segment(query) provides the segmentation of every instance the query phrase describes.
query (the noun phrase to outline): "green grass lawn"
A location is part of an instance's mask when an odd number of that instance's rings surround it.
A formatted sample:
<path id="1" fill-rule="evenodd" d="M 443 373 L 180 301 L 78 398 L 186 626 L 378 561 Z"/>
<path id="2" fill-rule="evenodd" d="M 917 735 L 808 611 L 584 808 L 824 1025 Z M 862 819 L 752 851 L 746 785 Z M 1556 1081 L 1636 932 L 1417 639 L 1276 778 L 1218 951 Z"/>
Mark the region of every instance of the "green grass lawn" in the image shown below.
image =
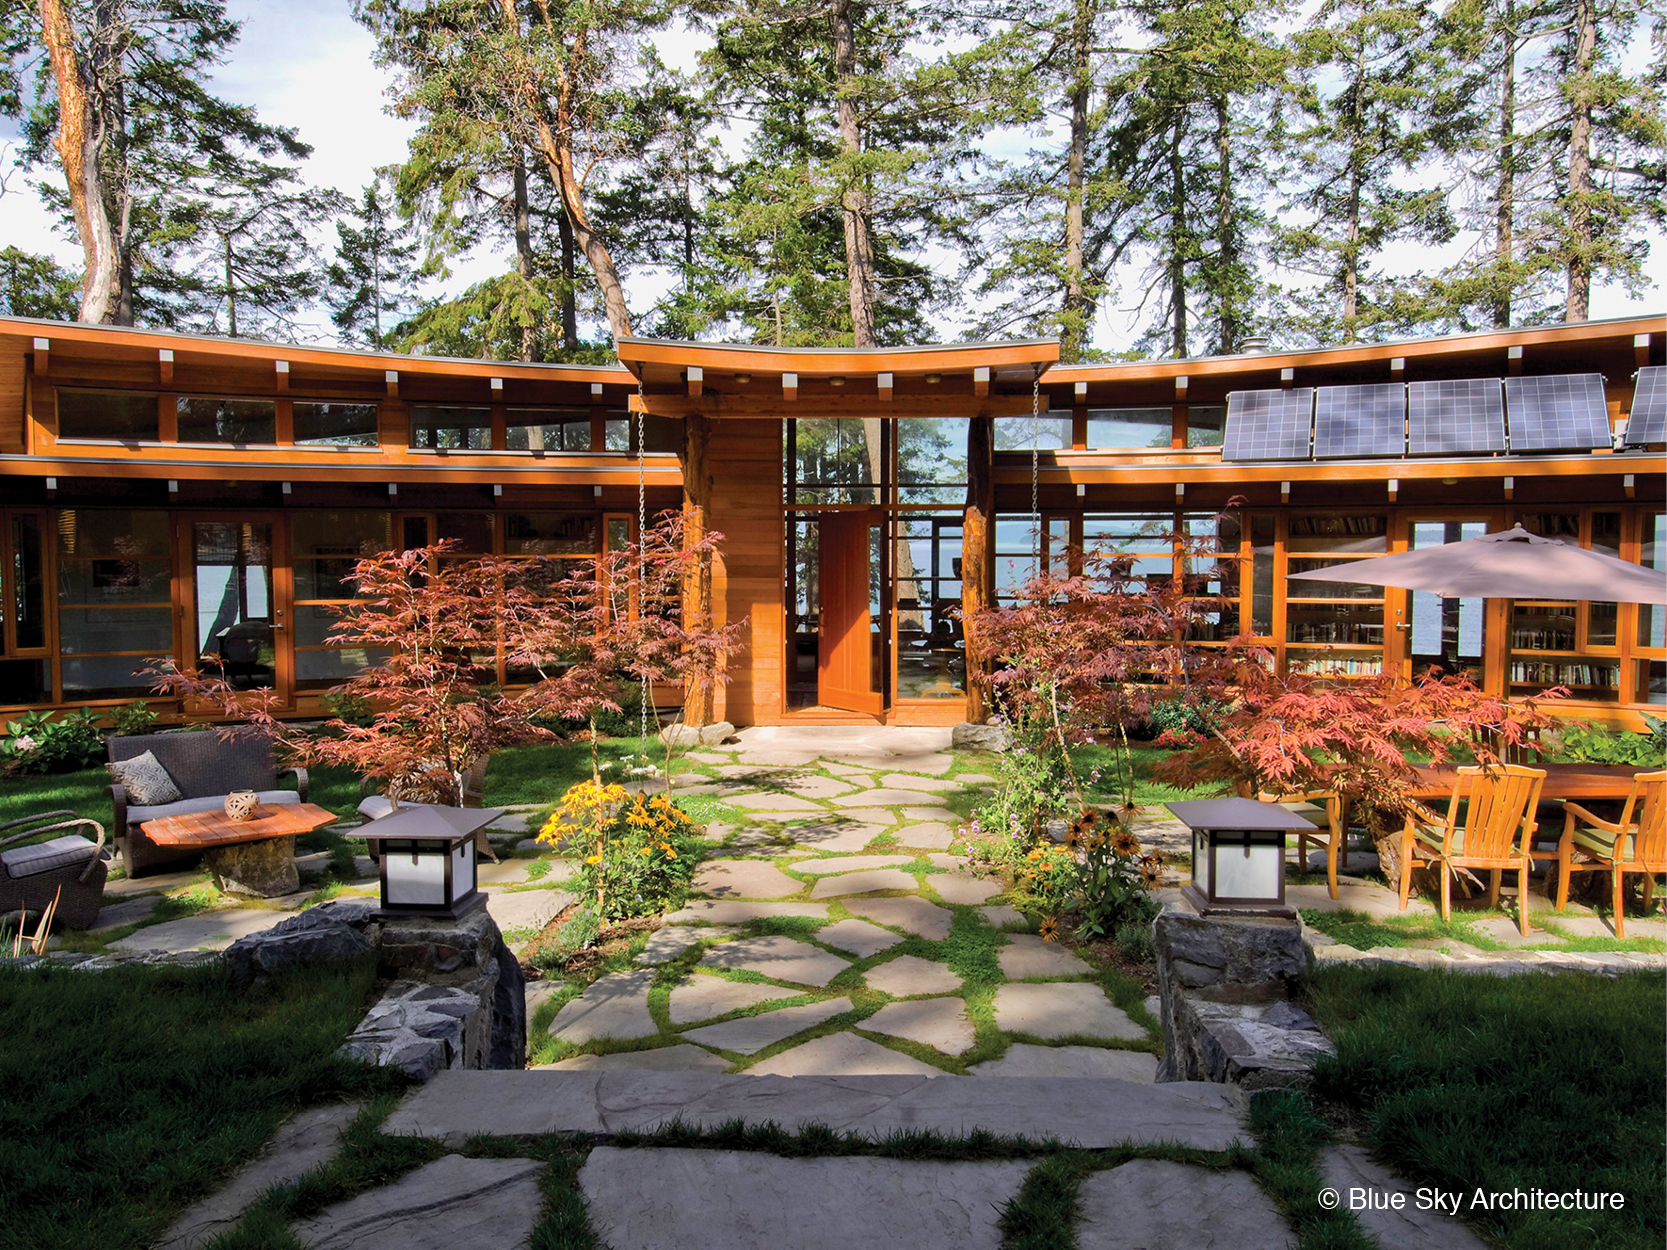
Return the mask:
<path id="1" fill-rule="evenodd" d="M 352 968 L 312 969 L 257 991 L 232 989 L 218 969 L 121 969 L 92 974 L 70 970 L 0 971 L 0 1132 L 5 1142 L 4 1184 L 0 1184 L 0 1245 L 61 1250 L 141 1250 L 158 1237 L 178 1211 L 211 1192 L 265 1142 L 283 1116 L 300 1107 L 390 1091 L 402 1086 L 399 1074 L 337 1059 L 333 1053 L 362 1017 L 373 995 L 373 970 L 368 961 Z"/>
<path id="2" fill-rule="evenodd" d="M 1658 971 L 1611 978 L 1579 975 L 1531 974 L 1498 978 L 1397 967 L 1366 969 L 1338 967 L 1319 970 L 1306 983 L 1307 1002 L 1337 1044 L 1337 1054 L 1315 1068 L 1315 1095 L 1365 1118 L 1370 1148 L 1411 1183 L 1463 1194 L 1475 1225 L 1507 1250 L 1658 1250 L 1667 1239 L 1663 1134 L 1667 1089 L 1667 987 Z M 1617 1211 L 1470 1211 L 1468 1203 L 1478 1189 L 1490 1194 L 1519 1190 L 1620 1192 L 1626 1205 Z"/>

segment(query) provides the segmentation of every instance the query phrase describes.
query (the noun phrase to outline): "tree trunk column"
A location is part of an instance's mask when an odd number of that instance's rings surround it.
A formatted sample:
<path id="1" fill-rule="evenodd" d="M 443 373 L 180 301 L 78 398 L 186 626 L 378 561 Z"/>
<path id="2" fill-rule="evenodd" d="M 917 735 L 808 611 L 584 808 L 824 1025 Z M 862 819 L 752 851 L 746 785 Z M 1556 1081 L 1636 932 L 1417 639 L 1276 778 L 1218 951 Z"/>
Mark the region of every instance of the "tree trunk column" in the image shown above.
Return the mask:
<path id="1" fill-rule="evenodd" d="M 976 614 L 992 606 L 989 590 L 992 585 L 994 505 L 993 461 L 993 417 L 977 415 L 969 420 L 967 455 L 968 484 L 962 542 L 962 610 L 965 650 L 968 721 L 983 724 L 989 711 L 982 686 L 977 679 L 988 667 L 977 658 Z"/>
<path id="2" fill-rule="evenodd" d="M 692 415 L 685 419 L 681 463 L 683 483 L 683 538 L 686 550 L 700 542 L 706 534 L 712 482 L 708 468 L 709 418 Z M 709 628 L 711 621 L 711 569 L 707 558 L 702 558 L 698 565 L 686 570 L 682 590 L 684 625 L 692 630 Z M 714 675 L 705 671 L 686 676 L 684 695 L 684 722 L 689 725 L 703 726 L 712 723 L 714 714 Z"/>

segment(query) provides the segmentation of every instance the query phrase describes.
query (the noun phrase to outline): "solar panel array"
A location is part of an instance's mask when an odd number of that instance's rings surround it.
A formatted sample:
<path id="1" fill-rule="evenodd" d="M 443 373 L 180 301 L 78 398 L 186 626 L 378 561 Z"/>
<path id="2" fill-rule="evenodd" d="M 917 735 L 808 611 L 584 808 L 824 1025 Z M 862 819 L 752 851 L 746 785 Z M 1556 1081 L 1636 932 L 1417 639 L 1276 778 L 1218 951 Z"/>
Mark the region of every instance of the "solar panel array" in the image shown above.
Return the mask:
<path id="1" fill-rule="evenodd" d="M 1611 446 L 1611 431 L 1601 374 L 1563 375 L 1506 378 L 1504 383 L 1509 417 L 1509 441 L 1511 452 L 1586 450 Z"/>
<path id="2" fill-rule="evenodd" d="M 1490 378 L 1415 382 L 1409 384 L 1408 434 L 1409 452 L 1414 455 L 1505 451 L 1504 411 L 1500 380 Z"/>
<path id="3" fill-rule="evenodd" d="M 1625 442 L 1626 446 L 1646 446 L 1652 444 L 1667 443 L 1667 366 L 1647 366 L 1638 371 L 1633 399 L 1626 429 Z"/>
<path id="4" fill-rule="evenodd" d="M 1313 387 L 1235 392 L 1229 394 L 1222 454 L 1223 461 L 1297 460 L 1309 458 L 1315 392 Z"/>
<path id="5" fill-rule="evenodd" d="M 1316 395 L 1314 453 L 1316 458 L 1401 456 L 1405 449 L 1405 428 L 1406 388 L 1400 383 L 1337 386 L 1318 388 Z"/>

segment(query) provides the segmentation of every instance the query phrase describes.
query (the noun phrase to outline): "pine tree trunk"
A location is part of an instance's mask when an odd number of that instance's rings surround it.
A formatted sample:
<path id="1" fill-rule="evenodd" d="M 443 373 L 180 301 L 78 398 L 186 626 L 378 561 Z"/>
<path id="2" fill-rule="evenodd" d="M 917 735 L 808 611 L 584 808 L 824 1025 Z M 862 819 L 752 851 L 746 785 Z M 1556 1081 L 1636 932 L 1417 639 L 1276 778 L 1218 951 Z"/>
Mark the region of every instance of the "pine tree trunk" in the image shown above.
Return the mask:
<path id="1" fill-rule="evenodd" d="M 1071 116 L 1068 156 L 1068 178 L 1065 228 L 1064 268 L 1065 293 L 1062 322 L 1061 363 L 1079 362 L 1089 330 L 1090 309 L 1085 287 L 1084 194 L 1089 95 L 1091 84 L 1089 61 L 1092 11 L 1086 0 L 1075 0 L 1072 47 L 1075 76 L 1070 96 Z"/>
<path id="2" fill-rule="evenodd" d="M 106 208 L 106 195 L 100 163 L 100 130 L 74 46 L 75 32 L 62 0 L 39 0 L 43 40 L 56 84 L 59 103 L 59 128 L 53 144 L 63 166 L 75 222 L 84 253 L 83 287 L 78 319 L 84 323 L 105 324 L 111 320 L 111 300 L 119 285 L 118 249 Z"/>
<path id="3" fill-rule="evenodd" d="M 1361 97 L 1364 87 L 1365 66 L 1364 62 L 1365 46 L 1363 38 L 1357 44 L 1356 73 L 1351 98 L 1347 132 L 1350 140 L 1348 213 L 1343 260 L 1343 303 L 1342 314 L 1344 343 L 1354 342 L 1357 337 L 1361 202 L 1363 177 L 1360 136 L 1363 123 Z"/>
<path id="4" fill-rule="evenodd" d="M 1590 302 L 1592 227 L 1590 199 L 1592 194 L 1591 163 L 1592 97 L 1591 70 L 1595 52 L 1596 24 L 1592 0 L 1576 0 L 1574 24 L 1570 36 L 1576 41 L 1573 62 L 1574 98 L 1569 152 L 1568 195 L 1569 257 L 1565 322 L 1580 322 L 1588 319 Z"/>
<path id="5" fill-rule="evenodd" d="M 531 232 L 526 165 L 523 148 L 517 142 L 512 171 L 512 186 L 517 273 L 525 283 L 530 284 L 534 275 L 534 261 L 531 242 Z M 536 361 L 536 327 L 529 318 L 520 328 L 520 360 L 528 362 Z"/>
<path id="6" fill-rule="evenodd" d="M 1506 0 L 1504 19 L 1504 45 L 1501 71 L 1499 125 L 1500 158 L 1495 217 L 1495 257 L 1496 271 L 1493 300 L 1493 321 L 1496 328 L 1508 328 L 1511 322 L 1513 285 L 1511 274 L 1514 252 L 1516 82 L 1515 77 L 1515 55 L 1517 40 L 1515 0 Z"/>
<path id="7" fill-rule="evenodd" d="M 233 253 L 230 235 L 222 236 L 224 251 L 224 273 L 228 311 L 228 335 L 232 338 L 238 338 L 233 265 Z"/>
<path id="8" fill-rule="evenodd" d="M 863 348 L 878 346 L 874 305 L 874 263 L 867 191 L 860 177 L 851 171 L 841 197 L 849 297 L 854 347 Z M 853 163 L 862 150 L 862 135 L 855 97 L 856 60 L 851 0 L 834 0 L 832 11 L 835 84 L 841 155 Z"/>
<path id="9" fill-rule="evenodd" d="M 1185 204 L 1185 169 L 1181 151 L 1182 121 L 1178 118 L 1173 127 L 1169 155 L 1170 160 L 1171 188 L 1169 279 L 1171 295 L 1172 329 L 1171 357 L 1184 360 L 1188 354 L 1188 336 L 1185 263 L 1187 218 Z"/>
<path id="10" fill-rule="evenodd" d="M 1227 97 L 1218 95 L 1214 103 L 1216 122 L 1215 136 L 1218 166 L 1217 191 L 1217 242 L 1219 321 L 1220 348 L 1225 354 L 1236 351 L 1242 332 L 1237 280 L 1238 252 L 1234 206 L 1230 118 Z"/>
<path id="11" fill-rule="evenodd" d="M 561 251 L 561 270 L 563 281 L 561 312 L 563 344 L 569 351 L 575 351 L 579 345 L 576 310 L 576 252 L 572 229 L 564 213 L 558 215 L 558 232 Z"/>

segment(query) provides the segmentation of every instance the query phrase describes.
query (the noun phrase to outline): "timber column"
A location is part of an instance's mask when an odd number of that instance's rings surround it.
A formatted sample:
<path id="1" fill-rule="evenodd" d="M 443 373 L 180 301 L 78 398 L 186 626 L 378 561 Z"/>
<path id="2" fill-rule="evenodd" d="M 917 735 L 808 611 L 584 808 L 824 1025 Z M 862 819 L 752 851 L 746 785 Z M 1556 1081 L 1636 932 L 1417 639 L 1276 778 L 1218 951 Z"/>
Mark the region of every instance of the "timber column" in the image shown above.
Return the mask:
<path id="1" fill-rule="evenodd" d="M 977 642 L 973 620 L 976 614 L 989 608 L 993 566 L 994 483 L 993 478 L 993 417 L 980 414 L 969 419 L 967 455 L 967 499 L 964 518 L 962 552 L 962 611 L 967 687 L 967 716 L 969 723 L 983 723 L 989 715 L 983 688 L 978 679 L 987 667 L 976 658 Z"/>
<path id="2" fill-rule="evenodd" d="M 685 418 L 681 462 L 683 486 L 683 542 L 686 550 L 699 544 L 705 537 L 711 500 L 712 478 L 708 465 L 710 422 L 706 416 L 692 415 Z M 709 557 L 703 556 L 697 565 L 685 570 L 682 592 L 684 626 L 692 631 L 708 629 L 711 624 L 711 591 L 712 575 Z M 715 677 L 710 671 L 686 674 L 684 697 L 684 720 L 687 725 L 702 726 L 713 723 Z"/>

